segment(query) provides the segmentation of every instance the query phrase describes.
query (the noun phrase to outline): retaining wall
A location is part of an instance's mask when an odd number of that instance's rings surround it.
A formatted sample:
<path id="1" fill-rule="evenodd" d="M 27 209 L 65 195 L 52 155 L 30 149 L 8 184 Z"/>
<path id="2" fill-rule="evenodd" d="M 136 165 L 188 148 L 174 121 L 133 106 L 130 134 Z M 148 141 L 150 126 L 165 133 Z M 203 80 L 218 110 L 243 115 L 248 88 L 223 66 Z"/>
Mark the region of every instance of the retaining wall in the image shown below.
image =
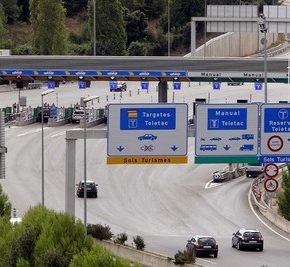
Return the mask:
<path id="1" fill-rule="evenodd" d="M 263 46 L 260 41 L 263 36 L 259 31 L 254 33 L 250 32 L 243 32 L 239 33 L 229 32 L 212 39 L 207 42 L 206 45 L 203 45 L 196 49 L 194 56 L 197 57 L 237 57 L 248 56 L 263 50 Z M 274 34 L 270 33 L 271 34 L 267 34 L 268 47 L 272 44 L 277 40 L 278 34 Z M 203 50 L 206 49 L 206 51 Z"/>
<path id="2" fill-rule="evenodd" d="M 180 265 L 175 265 L 172 259 L 171 259 L 166 256 L 156 253 L 145 251 L 141 251 L 129 246 L 126 246 L 114 243 L 114 242 L 105 240 L 101 241 L 96 239 L 96 242 L 107 248 L 109 250 L 116 256 L 129 259 L 133 262 L 137 262 L 143 266 L 146 267 L 175 267 Z M 181 266 L 186 267 L 193 267 L 193 266 L 197 267 L 197 266 L 201 267 L 201 265 L 195 264 L 186 264 Z"/>

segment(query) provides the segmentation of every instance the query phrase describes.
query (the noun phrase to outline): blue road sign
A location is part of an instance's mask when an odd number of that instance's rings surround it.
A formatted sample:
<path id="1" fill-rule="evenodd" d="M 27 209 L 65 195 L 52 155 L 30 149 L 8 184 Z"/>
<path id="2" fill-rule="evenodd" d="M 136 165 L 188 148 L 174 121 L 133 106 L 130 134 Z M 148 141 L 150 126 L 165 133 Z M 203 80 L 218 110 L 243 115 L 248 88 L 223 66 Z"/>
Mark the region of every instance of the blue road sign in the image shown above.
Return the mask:
<path id="1" fill-rule="evenodd" d="M 176 127 L 176 108 L 141 108 L 135 107 L 137 108 L 120 108 L 120 130 L 174 130 Z"/>
<path id="2" fill-rule="evenodd" d="M 277 133 L 281 132 L 283 133 L 290 132 L 290 108 L 265 108 L 264 111 L 264 132 L 267 133 Z"/>
<path id="3" fill-rule="evenodd" d="M 117 88 L 117 82 L 115 81 L 111 81 L 110 84 L 110 90 L 116 90 Z"/>
<path id="4" fill-rule="evenodd" d="M 221 84 L 220 82 L 214 82 L 213 85 L 213 89 L 216 90 L 220 90 Z"/>
<path id="5" fill-rule="evenodd" d="M 290 155 L 268 155 L 266 156 L 260 156 L 259 158 L 259 162 L 262 163 L 290 163 Z"/>
<path id="6" fill-rule="evenodd" d="M 187 116 L 188 112 L 188 108 L 187 104 L 180 103 L 176 104 L 163 103 L 159 104 L 139 104 L 110 104 L 108 107 L 108 133 L 107 152 L 109 156 L 187 156 L 188 140 L 187 136 L 188 120 Z"/>
<path id="7" fill-rule="evenodd" d="M 48 81 L 48 89 L 55 89 L 56 85 L 55 86 L 55 81 Z"/>
<path id="8" fill-rule="evenodd" d="M 86 89 L 86 81 L 79 81 L 78 85 L 79 83 L 79 89 Z"/>
<path id="9" fill-rule="evenodd" d="M 247 108 L 208 108 L 208 119 L 207 124 L 208 130 L 243 130 L 247 129 Z"/>
<path id="10" fill-rule="evenodd" d="M 181 88 L 181 82 L 173 82 L 173 89 L 176 90 L 180 90 Z"/>
<path id="11" fill-rule="evenodd" d="M 146 90 L 150 89 L 149 88 L 149 82 L 145 81 L 142 81 L 141 84 L 141 89 Z"/>
<path id="12" fill-rule="evenodd" d="M 262 87 L 262 83 L 255 83 L 255 90 L 262 90 L 263 86 Z"/>

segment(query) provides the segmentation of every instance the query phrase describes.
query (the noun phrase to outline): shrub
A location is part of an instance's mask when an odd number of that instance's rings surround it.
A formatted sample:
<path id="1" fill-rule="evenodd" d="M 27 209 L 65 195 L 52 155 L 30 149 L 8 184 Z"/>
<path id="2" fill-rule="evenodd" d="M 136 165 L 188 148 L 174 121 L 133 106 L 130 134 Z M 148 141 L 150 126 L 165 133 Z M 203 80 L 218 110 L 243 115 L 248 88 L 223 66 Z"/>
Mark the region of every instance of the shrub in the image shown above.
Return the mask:
<path id="1" fill-rule="evenodd" d="M 192 250 L 190 251 L 179 251 L 175 254 L 174 259 L 175 259 L 174 263 L 177 265 L 184 265 L 186 263 L 195 263 L 195 256 Z"/>
<path id="2" fill-rule="evenodd" d="M 139 250 L 144 250 L 145 246 L 144 240 L 141 236 L 137 235 L 136 237 L 133 237 L 133 241 L 138 251 Z"/>
<path id="3" fill-rule="evenodd" d="M 123 245 L 128 239 L 128 237 L 126 233 L 125 232 L 123 233 L 119 233 L 114 241 L 116 243 L 121 244 Z"/>
<path id="4" fill-rule="evenodd" d="M 109 226 L 107 225 L 104 226 L 100 224 L 89 224 L 87 227 L 87 233 L 100 240 L 107 240 L 111 239 L 113 235 L 111 231 Z"/>

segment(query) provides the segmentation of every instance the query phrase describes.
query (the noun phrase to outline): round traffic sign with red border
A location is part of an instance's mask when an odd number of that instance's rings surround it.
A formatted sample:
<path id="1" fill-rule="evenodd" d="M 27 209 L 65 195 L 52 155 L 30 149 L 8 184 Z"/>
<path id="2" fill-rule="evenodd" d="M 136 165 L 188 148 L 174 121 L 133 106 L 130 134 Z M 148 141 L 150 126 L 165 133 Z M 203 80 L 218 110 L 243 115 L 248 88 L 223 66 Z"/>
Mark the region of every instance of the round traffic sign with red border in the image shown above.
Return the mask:
<path id="1" fill-rule="evenodd" d="M 273 152 L 277 152 L 281 150 L 283 146 L 283 140 L 280 136 L 276 135 L 275 136 L 271 136 L 268 140 L 267 145 L 269 149 Z"/>
<path id="2" fill-rule="evenodd" d="M 279 168 L 276 164 L 270 163 L 271 164 L 267 164 L 264 169 L 264 173 L 269 177 L 272 178 L 276 177 L 279 173 Z"/>
<path id="3" fill-rule="evenodd" d="M 276 179 L 272 178 L 269 178 L 265 180 L 264 185 L 265 190 L 269 192 L 275 192 L 278 188 L 278 181 Z"/>

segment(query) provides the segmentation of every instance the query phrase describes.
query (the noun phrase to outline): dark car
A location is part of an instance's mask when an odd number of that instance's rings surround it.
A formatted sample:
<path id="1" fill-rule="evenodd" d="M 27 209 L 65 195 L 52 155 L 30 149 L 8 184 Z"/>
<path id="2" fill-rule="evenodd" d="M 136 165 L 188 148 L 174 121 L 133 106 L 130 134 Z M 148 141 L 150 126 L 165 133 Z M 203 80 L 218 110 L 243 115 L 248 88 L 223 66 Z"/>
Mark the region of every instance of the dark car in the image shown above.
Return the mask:
<path id="1" fill-rule="evenodd" d="M 195 236 L 193 237 L 186 242 L 188 242 L 186 246 L 187 251 L 192 252 L 197 256 L 202 255 L 213 255 L 216 259 L 218 255 L 218 245 L 215 239 L 211 236 Z"/>
<path id="2" fill-rule="evenodd" d="M 49 108 L 45 107 L 43 110 L 43 122 L 46 122 L 44 123 L 48 122 L 48 120 L 50 117 L 50 112 Z M 42 109 L 40 108 L 38 115 L 36 119 L 37 122 L 42 122 Z"/>
<path id="3" fill-rule="evenodd" d="M 237 248 L 239 250 L 246 248 L 251 248 L 258 249 L 261 251 L 263 251 L 264 242 L 263 238 L 261 234 L 258 230 L 254 229 L 255 230 L 249 229 L 241 229 L 234 233 L 233 232 L 232 242 L 232 246 L 233 248 Z"/>
<path id="4" fill-rule="evenodd" d="M 98 196 L 98 191 L 97 187 L 98 185 L 93 181 L 89 180 L 88 179 L 86 183 L 87 193 L 87 197 L 92 197 L 97 198 Z M 84 179 L 77 184 L 77 196 L 80 197 L 84 197 Z"/>

